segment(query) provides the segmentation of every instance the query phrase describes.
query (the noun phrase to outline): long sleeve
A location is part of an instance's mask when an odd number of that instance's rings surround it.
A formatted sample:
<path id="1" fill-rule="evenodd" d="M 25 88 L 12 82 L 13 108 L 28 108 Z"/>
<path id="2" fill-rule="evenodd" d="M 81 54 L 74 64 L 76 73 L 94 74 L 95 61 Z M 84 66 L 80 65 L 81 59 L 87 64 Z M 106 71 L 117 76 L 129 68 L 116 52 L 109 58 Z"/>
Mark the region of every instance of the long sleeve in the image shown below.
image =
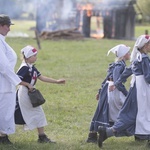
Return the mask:
<path id="1" fill-rule="evenodd" d="M 9 47 L 7 43 L 6 45 L 6 42 L 1 39 L 1 36 L 0 38 L 0 54 L 1 52 L 0 59 L 0 82 L 1 80 L 0 88 L 0 92 L 9 92 L 13 90 L 14 90 L 15 86 L 19 84 L 21 81 L 20 79 L 16 74 L 14 70 L 14 69 L 16 62 L 17 57 L 15 53 L 10 46 Z"/>
<path id="2" fill-rule="evenodd" d="M 18 77 L 15 73 L 13 69 L 9 63 L 8 59 L 6 57 L 3 52 L 4 51 L 1 51 L 0 60 L 1 60 L 0 63 L 0 72 L 2 76 L 3 76 L 9 81 L 16 86 L 17 85 L 20 83 L 20 79 Z"/>
<path id="3" fill-rule="evenodd" d="M 115 66 L 115 63 L 111 63 L 111 65 L 110 63 L 108 68 L 106 77 L 102 83 L 102 88 L 103 86 L 106 82 L 108 80 L 112 80 L 113 78 L 113 70 Z"/>
<path id="4" fill-rule="evenodd" d="M 115 83 L 116 88 L 120 91 L 126 96 L 128 93 L 128 92 L 125 87 L 122 83 L 125 83 L 127 78 L 132 75 L 132 71 L 131 66 L 127 68 L 127 66 L 125 69 L 122 74 L 121 74 L 119 78 Z"/>
<path id="5" fill-rule="evenodd" d="M 143 74 L 146 81 L 146 82 L 150 84 L 150 61 L 148 57 L 144 57 L 142 61 Z"/>

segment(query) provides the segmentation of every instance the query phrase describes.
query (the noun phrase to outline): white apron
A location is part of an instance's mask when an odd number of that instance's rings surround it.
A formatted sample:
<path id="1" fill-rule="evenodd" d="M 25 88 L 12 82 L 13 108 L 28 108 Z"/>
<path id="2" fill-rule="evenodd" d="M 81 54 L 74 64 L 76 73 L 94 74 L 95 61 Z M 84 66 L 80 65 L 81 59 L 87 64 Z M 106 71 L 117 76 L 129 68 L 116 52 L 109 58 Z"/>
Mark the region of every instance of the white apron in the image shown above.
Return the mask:
<path id="1" fill-rule="evenodd" d="M 8 92 L 10 93 L 1 94 L 0 92 L 0 98 L 1 102 L 0 105 L 1 103 L 0 108 L 0 133 L 5 134 L 11 134 L 15 133 L 15 129 L 14 114 L 16 102 L 16 93 L 14 92 Z"/>
<path id="2" fill-rule="evenodd" d="M 109 92 L 109 85 L 108 87 L 108 96 L 109 110 L 109 121 L 111 122 L 115 122 L 117 120 L 118 114 L 125 100 L 125 98 L 124 94 L 117 89 L 116 89 L 113 91 Z M 110 84 L 112 84 L 111 82 Z"/>
<path id="3" fill-rule="evenodd" d="M 21 81 L 21 80 L 16 74 L 14 71 L 17 59 L 17 56 L 13 49 L 5 42 L 5 38 L 4 36 L 0 34 L 0 134 L 13 134 L 15 131 L 14 115 L 16 99 L 16 87 Z"/>
<path id="4" fill-rule="evenodd" d="M 143 75 L 139 75 L 141 76 L 136 76 L 136 80 L 137 96 L 137 104 L 138 110 L 136 120 L 136 127 L 135 134 L 139 134 L 148 135 L 150 134 L 150 85 L 147 83 L 146 83 Z"/>
<path id="5" fill-rule="evenodd" d="M 18 98 L 20 107 L 22 114 L 23 117 L 25 122 L 26 122 L 26 125 L 24 129 L 26 130 L 27 129 L 34 130 L 32 129 L 43 127 L 47 125 L 47 123 L 44 112 L 42 108 L 42 106 L 39 106 L 34 108 L 31 103 L 28 95 L 28 91 L 27 87 L 23 86 L 20 86 L 18 92 Z"/>

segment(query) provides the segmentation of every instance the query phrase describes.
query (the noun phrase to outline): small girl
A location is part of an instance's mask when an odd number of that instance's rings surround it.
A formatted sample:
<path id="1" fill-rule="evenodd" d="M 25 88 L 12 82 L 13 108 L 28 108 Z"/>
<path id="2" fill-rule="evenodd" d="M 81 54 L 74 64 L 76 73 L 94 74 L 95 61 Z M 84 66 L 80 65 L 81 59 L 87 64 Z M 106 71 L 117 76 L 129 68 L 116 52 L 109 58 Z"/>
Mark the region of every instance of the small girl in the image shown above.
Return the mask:
<path id="1" fill-rule="evenodd" d="M 150 104 L 150 60 L 148 54 L 149 52 L 150 54 L 150 36 L 146 35 L 142 35 L 138 37 L 131 54 L 131 72 L 130 69 L 122 74 L 127 77 L 133 74 L 132 82 L 128 95 L 124 104 L 120 111 L 119 115 L 115 123 L 112 127 L 106 127 L 100 126 L 99 129 L 99 138 L 98 143 L 99 147 L 102 147 L 103 141 L 112 136 L 130 136 L 135 135 L 135 139 L 138 138 L 136 139 L 148 140 L 148 144 L 150 147 L 150 118 L 149 116 L 150 112 L 149 110 Z M 120 85 L 121 78 L 117 81 L 116 85 Z"/>
<path id="2" fill-rule="evenodd" d="M 120 76 L 124 70 L 126 66 L 126 61 L 129 60 L 130 56 L 130 51 L 129 53 L 130 48 L 123 44 L 122 44 L 115 46 L 115 47 L 108 51 L 108 56 L 110 52 L 113 52 L 116 56 L 116 62 L 111 64 L 109 67 L 107 76 L 106 77 L 102 84 L 102 88 L 100 93 L 97 94 L 97 99 L 99 99 L 98 105 L 93 118 L 91 122 L 90 128 L 90 132 L 88 136 L 87 142 L 90 143 L 97 143 L 97 138 L 98 126 L 112 126 L 115 121 L 116 121 L 118 114 L 118 113 L 122 106 L 125 100 L 125 97 L 127 94 L 128 93 L 124 85 L 122 84 L 115 89 L 114 88 L 113 92 L 110 92 L 108 87 L 114 84 L 114 83 Z"/>
<path id="3" fill-rule="evenodd" d="M 18 98 L 21 111 L 23 118 L 26 124 L 24 127 L 25 127 L 25 129 L 33 130 L 33 129 L 37 128 L 39 139 L 38 137 L 38 142 L 43 143 L 50 143 L 54 141 L 50 140 L 44 132 L 44 126 L 48 125 L 47 124 L 47 123 L 44 112 L 42 108 L 42 106 L 34 107 L 33 108 L 28 95 L 28 89 L 26 86 L 20 85 L 18 91 Z M 41 74 L 34 65 L 35 62 L 37 58 L 37 54 L 38 52 L 34 47 L 30 46 L 25 46 L 21 51 L 22 54 L 24 59 L 18 71 L 17 70 L 17 75 L 19 76 L 21 80 L 29 83 L 34 86 L 36 83 L 37 79 L 42 80 L 40 81 L 51 83 L 64 84 L 66 80 L 62 79 L 57 80 L 41 75 Z"/>

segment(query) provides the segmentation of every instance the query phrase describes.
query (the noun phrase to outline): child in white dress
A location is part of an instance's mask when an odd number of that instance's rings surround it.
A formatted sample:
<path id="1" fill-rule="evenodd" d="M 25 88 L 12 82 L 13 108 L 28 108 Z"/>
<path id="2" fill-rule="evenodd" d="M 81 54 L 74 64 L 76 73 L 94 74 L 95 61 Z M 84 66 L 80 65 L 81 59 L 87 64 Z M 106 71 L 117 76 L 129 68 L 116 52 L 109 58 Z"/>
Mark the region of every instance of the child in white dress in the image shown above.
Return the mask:
<path id="1" fill-rule="evenodd" d="M 38 142 L 42 143 L 44 142 L 49 143 L 53 142 L 48 138 L 44 132 L 44 126 L 48 125 L 47 124 L 47 123 L 44 112 L 42 108 L 42 106 L 34 107 L 32 105 L 29 98 L 28 93 L 28 88 L 25 86 L 19 86 L 18 93 L 18 98 L 21 111 L 23 118 L 26 124 L 25 126 L 29 129 L 32 130 L 36 128 L 37 128 L 38 133 L 39 137 Z M 52 83 L 63 84 L 65 83 L 65 79 L 60 79 L 58 80 L 41 75 L 41 74 L 33 64 L 34 64 L 37 58 L 37 54 L 38 52 L 34 47 L 30 46 L 25 46 L 21 51 L 21 52 L 23 55 L 24 59 L 18 71 L 17 70 L 17 75 L 19 76 L 21 80 L 29 83 L 34 86 L 37 80 L 38 79 L 44 82 Z"/>

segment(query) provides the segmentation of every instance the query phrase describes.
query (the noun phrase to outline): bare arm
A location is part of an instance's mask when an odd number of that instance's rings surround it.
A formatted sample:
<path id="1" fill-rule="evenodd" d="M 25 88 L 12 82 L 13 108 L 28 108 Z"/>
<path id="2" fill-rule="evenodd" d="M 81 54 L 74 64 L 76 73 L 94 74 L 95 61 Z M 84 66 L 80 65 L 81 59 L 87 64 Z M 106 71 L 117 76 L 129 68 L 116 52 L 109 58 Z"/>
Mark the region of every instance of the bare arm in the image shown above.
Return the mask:
<path id="1" fill-rule="evenodd" d="M 65 84 L 65 79 L 58 79 L 58 80 L 44 76 L 41 75 L 37 78 L 40 80 L 44 82 L 52 83 L 61 84 Z"/>
<path id="2" fill-rule="evenodd" d="M 29 91 L 33 89 L 34 87 L 30 84 L 27 82 L 22 81 L 18 84 L 21 85 L 28 87 Z"/>

